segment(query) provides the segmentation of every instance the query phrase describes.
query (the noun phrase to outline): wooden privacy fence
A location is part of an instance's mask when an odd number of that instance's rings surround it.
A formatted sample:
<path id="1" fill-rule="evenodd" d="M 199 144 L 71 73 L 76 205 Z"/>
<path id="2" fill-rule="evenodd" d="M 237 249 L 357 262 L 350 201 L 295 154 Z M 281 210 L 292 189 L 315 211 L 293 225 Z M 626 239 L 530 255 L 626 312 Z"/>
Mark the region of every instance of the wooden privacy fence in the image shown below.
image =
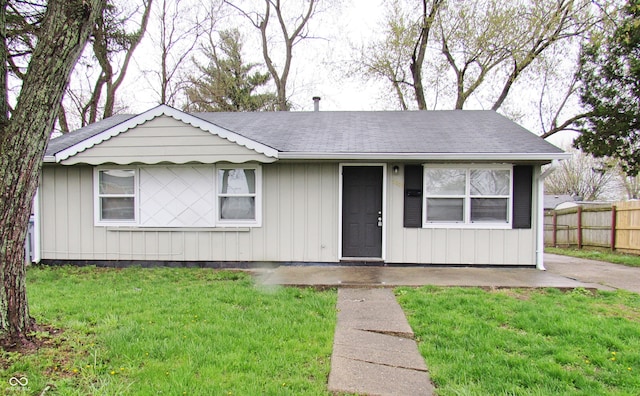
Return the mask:
<path id="1" fill-rule="evenodd" d="M 575 247 L 580 249 L 584 247 L 592 247 L 607 248 L 640 255 L 640 201 L 629 201 L 612 204 L 584 205 L 558 210 L 545 211 L 545 245 L 550 246 Z"/>

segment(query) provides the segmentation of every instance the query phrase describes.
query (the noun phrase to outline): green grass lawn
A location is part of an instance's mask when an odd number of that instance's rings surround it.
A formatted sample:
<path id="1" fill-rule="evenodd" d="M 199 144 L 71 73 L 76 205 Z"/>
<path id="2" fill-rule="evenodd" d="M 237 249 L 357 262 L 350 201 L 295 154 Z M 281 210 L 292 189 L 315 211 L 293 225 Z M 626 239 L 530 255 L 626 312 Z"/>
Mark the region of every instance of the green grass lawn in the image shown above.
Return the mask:
<path id="1" fill-rule="evenodd" d="M 0 394 L 18 390 L 8 385 L 8 378 L 28 377 L 28 394 L 39 394 L 49 385 L 46 395 L 248 395 L 327 394 L 326 388 L 335 323 L 336 292 L 289 288 L 265 290 L 255 287 L 250 277 L 244 273 L 201 269 L 158 269 L 36 268 L 28 270 L 28 295 L 31 313 L 38 321 L 62 330 L 62 334 L 53 336 L 51 329 L 37 335 L 52 345 L 27 356 L 3 353 Z"/>
<path id="2" fill-rule="evenodd" d="M 640 267 L 640 256 L 608 251 L 586 249 L 575 249 L 561 248 L 545 247 L 545 252 L 548 253 L 563 255 L 575 257 L 602 261 L 636 267 Z"/>
<path id="3" fill-rule="evenodd" d="M 40 323 L 52 326 L 37 334 L 48 346 L 27 355 L 3 352 L 0 358 L 0 394 L 27 394 L 66 395 L 329 395 L 326 388 L 335 322 L 336 292 L 291 288 L 260 289 L 245 273 L 199 269 L 124 269 L 31 267 L 28 271 L 28 292 L 32 314 Z M 423 287 L 395 289 L 416 335 L 439 395 L 640 395 L 640 295 L 621 291 L 591 293 L 581 289 L 565 293 L 554 290 L 497 290 Z M 20 390 L 7 384 L 10 377 L 28 377 L 28 387 Z"/>
<path id="4" fill-rule="evenodd" d="M 512 290 L 485 291 L 478 289 L 469 289 L 424 287 L 419 289 L 398 288 L 396 294 L 419 341 L 419 347 L 440 395 L 640 395 L 640 295 L 623 291 L 591 293 L 582 289 L 565 293 L 552 289 L 534 291 Z"/>

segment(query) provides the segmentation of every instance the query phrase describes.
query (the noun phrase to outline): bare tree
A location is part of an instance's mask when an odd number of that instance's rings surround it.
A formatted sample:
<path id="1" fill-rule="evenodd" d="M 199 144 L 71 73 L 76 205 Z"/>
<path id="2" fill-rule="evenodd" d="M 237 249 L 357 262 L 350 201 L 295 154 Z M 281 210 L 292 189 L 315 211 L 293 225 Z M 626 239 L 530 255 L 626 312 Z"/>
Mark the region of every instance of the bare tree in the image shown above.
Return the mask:
<path id="1" fill-rule="evenodd" d="M 97 21 L 92 38 L 91 54 L 77 64 L 79 68 L 74 74 L 72 85 L 79 85 L 76 89 L 72 86 L 65 95 L 72 102 L 80 121 L 80 126 L 84 126 L 95 122 L 100 119 L 109 117 L 114 114 L 117 98 L 117 91 L 123 82 L 134 53 L 141 41 L 146 31 L 150 16 L 153 0 L 142 0 L 142 3 L 132 9 L 128 9 L 129 4 L 125 2 L 109 5 L 103 16 Z M 60 108 L 61 118 L 59 122 L 62 130 L 66 129 L 69 108 Z M 140 19 L 134 31 L 128 31 L 128 27 L 137 14 Z M 97 63 L 97 77 L 93 72 Z"/>
<path id="2" fill-rule="evenodd" d="M 204 24 L 206 20 L 213 29 L 221 2 L 210 2 L 208 11 L 184 0 L 161 0 L 158 5 L 154 16 L 160 31 L 150 37 L 154 47 L 159 49 L 160 53 L 159 62 L 159 69 L 154 69 L 149 72 L 155 77 L 151 84 L 153 88 L 158 94 L 160 103 L 175 106 L 179 94 L 184 88 L 185 80 L 181 73 L 195 49 L 204 30 Z"/>
<path id="3" fill-rule="evenodd" d="M 476 2 L 457 3 L 455 7 L 450 5 L 447 10 L 443 10 L 442 14 L 448 17 L 439 19 L 439 39 L 441 43 L 441 51 L 455 76 L 455 109 L 462 109 L 468 98 L 483 84 L 489 73 L 499 66 L 509 58 L 507 43 L 513 39 L 509 36 L 513 33 L 515 23 L 512 18 L 514 9 L 494 2 Z"/>
<path id="4" fill-rule="evenodd" d="M 22 79 L 14 108 L 10 110 L 7 104 L 9 84 L 6 77 L 2 84 L 3 111 L 0 115 L 0 262 L 2 278 L 0 285 L 0 334 L 5 346 L 30 345 L 29 334 L 35 330 L 35 320 L 30 317 L 26 293 L 24 247 L 31 205 L 38 183 L 42 160 L 59 109 L 59 105 L 73 67 L 106 5 L 106 0 L 66 0 L 47 2 L 41 17 L 34 21 L 27 19 L 23 24 L 34 24 L 31 28 L 37 34 L 28 39 L 29 53 L 18 58 L 24 63 L 19 67 Z M 7 65 L 11 65 L 9 51 L 8 37 L 3 33 L 0 37 L 0 62 L 4 69 L 2 74 L 6 76 Z M 7 10 L 12 7 L 15 12 L 21 5 L 14 2 L 0 1 L 0 31 L 4 33 L 7 26 Z M 27 8 L 37 3 L 28 3 Z"/>
<path id="5" fill-rule="evenodd" d="M 608 161 L 597 159 L 590 155 L 575 149 L 567 150 L 572 153 L 572 157 L 561 162 L 558 168 L 545 179 L 545 193 L 550 194 L 564 194 L 578 196 L 587 201 L 591 201 L 605 198 L 610 199 L 617 197 L 616 185 L 618 174 Z"/>
<path id="6" fill-rule="evenodd" d="M 302 2 L 299 12 L 292 12 L 284 7 L 281 0 L 264 0 L 264 12 L 245 10 L 227 0 L 223 1 L 237 10 L 260 32 L 263 56 L 266 65 L 276 86 L 278 101 L 278 110 L 287 112 L 290 108 L 287 95 L 287 85 L 292 62 L 294 46 L 301 41 L 310 37 L 308 30 L 308 22 L 316 13 L 319 0 L 307 0 Z M 272 18 L 277 19 L 277 29 L 281 37 L 282 52 L 278 52 L 270 38 L 269 32 L 272 25 Z M 282 58 L 282 64 L 280 67 L 274 59 L 274 55 Z"/>
<path id="7" fill-rule="evenodd" d="M 591 14 L 591 3 L 586 0 L 542 0 L 540 1 L 513 4 L 493 1 L 480 1 L 457 3 L 442 10 L 440 16 L 442 52 L 455 75 L 456 96 L 455 109 L 462 109 L 470 96 L 486 84 L 491 85 L 491 91 L 499 92 L 489 106 L 494 110 L 498 110 L 504 102 L 513 86 L 528 67 L 553 45 L 584 35 L 598 19 Z"/>
<path id="8" fill-rule="evenodd" d="M 444 0 L 422 1 L 421 8 L 415 7 L 406 8 L 403 0 L 395 0 L 389 4 L 383 29 L 384 35 L 382 39 L 370 42 L 360 50 L 358 58 L 353 64 L 351 74 L 360 76 L 366 79 L 370 78 L 375 79 L 381 78 L 389 82 L 396 97 L 401 110 L 407 110 L 411 107 L 407 99 L 409 95 L 415 98 L 418 109 L 423 110 L 427 109 L 423 77 L 424 64 L 428 49 L 428 45 L 438 9 L 444 4 Z"/>
<path id="9" fill-rule="evenodd" d="M 410 94 L 411 83 L 407 77 L 408 60 L 411 56 L 410 49 L 415 40 L 416 32 L 405 20 L 410 17 L 399 4 L 399 0 L 395 0 L 391 4 L 388 12 L 390 16 L 386 21 L 384 28 L 384 38 L 379 41 L 374 41 L 361 48 L 358 58 L 351 67 L 350 74 L 359 76 L 365 79 L 383 79 L 389 82 L 396 97 L 401 110 L 409 110 L 406 96 Z"/>
<path id="10" fill-rule="evenodd" d="M 640 175 L 632 176 L 627 175 L 621 168 L 619 174 L 620 180 L 621 178 L 621 183 L 626 193 L 627 199 L 631 200 L 632 199 L 640 199 Z"/>
<path id="11" fill-rule="evenodd" d="M 598 8 L 590 0 L 552 0 L 528 1 L 513 3 L 494 0 L 476 0 L 460 2 L 422 0 L 419 6 L 411 7 L 406 0 L 395 0 L 386 17 L 383 38 L 365 46 L 367 52 L 358 56 L 358 70 L 362 71 L 366 78 L 383 77 L 390 82 L 391 92 L 398 97 L 401 109 L 435 107 L 444 98 L 452 108 L 460 109 L 468 107 L 470 98 L 474 100 L 473 105 L 496 110 L 501 109 L 517 85 L 515 96 L 524 92 L 540 92 L 540 87 L 552 78 L 563 82 L 562 91 L 566 96 L 562 98 L 554 91 L 554 108 L 548 108 L 544 115 L 542 132 L 548 137 L 559 131 L 574 128 L 574 124 L 584 116 L 574 105 L 577 92 L 574 76 L 578 66 L 578 56 L 574 57 L 572 65 L 561 74 L 541 69 L 545 65 L 552 65 L 543 60 L 546 55 L 563 58 L 562 50 L 568 48 L 575 53 L 581 42 L 607 15 L 606 4 Z M 412 89 L 415 100 L 413 106 L 407 95 Z M 534 107 L 524 110 L 530 116 L 535 114 Z M 541 92 L 547 101 L 550 90 Z"/>

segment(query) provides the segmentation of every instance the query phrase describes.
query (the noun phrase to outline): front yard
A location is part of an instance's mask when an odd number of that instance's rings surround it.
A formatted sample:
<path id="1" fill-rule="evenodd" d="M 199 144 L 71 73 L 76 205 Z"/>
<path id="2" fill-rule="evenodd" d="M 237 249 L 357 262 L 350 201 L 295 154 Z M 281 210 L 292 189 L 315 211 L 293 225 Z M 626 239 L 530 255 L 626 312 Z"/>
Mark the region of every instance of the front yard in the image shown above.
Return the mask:
<path id="1" fill-rule="evenodd" d="M 335 320 L 336 293 L 288 288 L 265 290 L 254 287 L 251 278 L 245 273 L 196 269 L 153 269 L 47 268 L 29 268 L 28 275 L 28 295 L 32 314 L 38 321 L 63 330 L 62 334 L 51 338 L 53 346 L 26 357 L 4 354 L 1 391 L 16 391 L 19 387 L 8 384 L 10 377 L 28 378 L 28 394 L 38 394 L 49 385 L 48 395 L 157 395 L 255 395 L 259 394 L 290 395 L 326 393 L 326 381 L 329 371 Z M 41 333 L 41 337 L 49 338 L 49 333 Z"/>
<path id="2" fill-rule="evenodd" d="M 494 290 L 424 287 L 419 289 L 398 288 L 396 294 L 419 341 L 419 347 L 440 395 L 640 395 L 640 295 L 622 291 L 592 293 L 583 289 L 563 292 L 554 289 L 540 290 Z"/>
<path id="3" fill-rule="evenodd" d="M 287 288 L 262 289 L 245 273 L 199 269 L 124 269 L 31 267 L 28 272 L 28 291 L 32 315 L 41 323 L 50 325 L 37 334 L 48 346 L 30 354 L 3 353 L 0 359 L 0 394 L 93 395 L 203 395 L 207 394 L 234 395 L 328 395 L 326 388 L 336 316 L 336 291 Z M 425 287 L 396 289 L 396 293 L 418 338 L 420 348 L 440 395 L 516 394 L 521 395 L 591 394 L 640 395 L 640 295 L 634 293 L 542 290 L 535 291 L 466 289 Z M 25 387 L 10 378 L 29 380 Z"/>

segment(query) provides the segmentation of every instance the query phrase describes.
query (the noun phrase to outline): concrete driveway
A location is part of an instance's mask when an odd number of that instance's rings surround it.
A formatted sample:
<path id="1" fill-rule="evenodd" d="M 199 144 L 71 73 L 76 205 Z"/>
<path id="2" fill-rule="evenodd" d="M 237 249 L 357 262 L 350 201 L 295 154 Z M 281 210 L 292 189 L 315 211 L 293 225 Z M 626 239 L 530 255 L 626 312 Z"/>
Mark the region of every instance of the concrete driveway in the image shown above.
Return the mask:
<path id="1" fill-rule="evenodd" d="M 544 259 L 547 272 L 581 282 L 586 283 L 605 285 L 612 288 L 629 290 L 633 292 L 640 293 L 640 268 L 602 262 L 598 261 L 551 254 L 545 254 Z"/>

